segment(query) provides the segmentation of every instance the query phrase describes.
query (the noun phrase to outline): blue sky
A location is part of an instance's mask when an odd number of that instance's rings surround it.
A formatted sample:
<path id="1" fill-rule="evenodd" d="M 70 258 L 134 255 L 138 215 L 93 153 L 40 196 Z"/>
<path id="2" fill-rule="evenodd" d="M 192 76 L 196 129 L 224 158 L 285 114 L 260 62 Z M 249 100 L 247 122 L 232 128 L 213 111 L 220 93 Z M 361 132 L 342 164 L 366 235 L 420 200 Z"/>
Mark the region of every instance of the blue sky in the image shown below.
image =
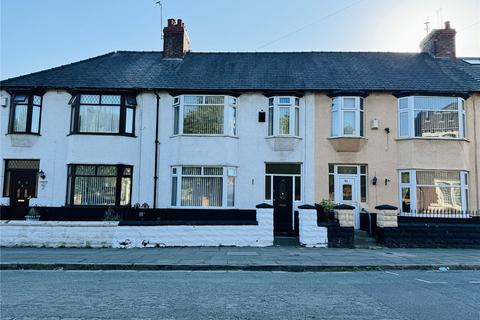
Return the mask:
<path id="1" fill-rule="evenodd" d="M 451 21 L 452 27 L 457 30 L 457 56 L 480 56 L 480 0 L 266 0 L 162 0 L 164 23 L 168 17 L 181 18 L 186 22 L 193 51 L 386 51 L 417 52 L 419 42 L 425 36 L 424 23 L 428 18 L 432 27 L 438 27 L 442 19 Z M 65 64 L 117 50 L 162 50 L 160 11 L 153 0 L 0 0 L 0 78 L 3 79 Z"/>

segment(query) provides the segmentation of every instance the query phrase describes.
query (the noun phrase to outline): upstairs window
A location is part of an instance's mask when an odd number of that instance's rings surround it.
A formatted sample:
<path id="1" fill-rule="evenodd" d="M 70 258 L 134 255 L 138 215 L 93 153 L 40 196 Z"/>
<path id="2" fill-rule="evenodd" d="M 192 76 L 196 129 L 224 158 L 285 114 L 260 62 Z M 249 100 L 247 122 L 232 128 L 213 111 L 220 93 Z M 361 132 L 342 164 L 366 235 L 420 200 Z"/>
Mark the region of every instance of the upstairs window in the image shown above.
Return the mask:
<path id="1" fill-rule="evenodd" d="M 364 99 L 360 97 L 334 97 L 332 100 L 331 127 L 331 137 L 364 137 Z"/>
<path id="2" fill-rule="evenodd" d="M 113 134 L 130 135 L 134 135 L 135 114 L 136 100 L 135 96 L 131 96 L 104 94 L 81 94 L 73 98 L 72 107 L 71 133 Z"/>
<path id="3" fill-rule="evenodd" d="M 41 110 L 42 104 L 42 96 L 31 94 L 13 94 L 9 131 L 9 133 L 15 133 L 38 134 L 40 133 Z"/>
<path id="4" fill-rule="evenodd" d="M 399 127 L 398 136 L 402 138 L 422 137 L 427 138 L 446 138 L 461 139 L 465 137 L 465 108 L 463 99 L 455 97 L 410 96 L 398 99 L 398 123 Z"/>
<path id="5" fill-rule="evenodd" d="M 268 136 L 300 136 L 300 113 L 299 109 L 300 103 L 300 99 L 296 97 L 272 97 L 268 99 Z"/>
<path id="6" fill-rule="evenodd" d="M 237 98 L 229 96 L 207 95 L 183 95 L 174 98 L 173 112 L 174 124 L 173 134 L 198 135 L 227 135 L 236 136 L 237 132 L 237 125 L 236 121 L 237 115 Z"/>

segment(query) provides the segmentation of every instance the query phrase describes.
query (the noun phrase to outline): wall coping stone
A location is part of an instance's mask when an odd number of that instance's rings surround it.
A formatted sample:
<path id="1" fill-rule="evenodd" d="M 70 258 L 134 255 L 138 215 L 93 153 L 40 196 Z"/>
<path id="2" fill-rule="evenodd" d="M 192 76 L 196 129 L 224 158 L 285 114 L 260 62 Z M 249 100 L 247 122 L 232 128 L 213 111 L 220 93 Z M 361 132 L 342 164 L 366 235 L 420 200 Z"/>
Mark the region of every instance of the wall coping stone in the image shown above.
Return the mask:
<path id="1" fill-rule="evenodd" d="M 316 210 L 316 207 L 312 205 L 305 204 L 303 205 L 298 206 L 298 209 L 312 209 Z"/>
<path id="2" fill-rule="evenodd" d="M 265 203 L 263 203 L 256 205 L 256 208 L 261 209 L 273 208 L 273 206 L 269 204 Z"/>
<path id="3" fill-rule="evenodd" d="M 334 209 L 340 210 L 344 210 L 346 209 L 351 210 L 355 209 L 355 207 L 350 205 L 344 204 L 339 204 L 335 206 Z"/>
<path id="4" fill-rule="evenodd" d="M 384 204 L 382 205 L 375 206 L 375 209 L 380 210 L 398 210 L 398 207 L 392 206 L 393 205 Z"/>

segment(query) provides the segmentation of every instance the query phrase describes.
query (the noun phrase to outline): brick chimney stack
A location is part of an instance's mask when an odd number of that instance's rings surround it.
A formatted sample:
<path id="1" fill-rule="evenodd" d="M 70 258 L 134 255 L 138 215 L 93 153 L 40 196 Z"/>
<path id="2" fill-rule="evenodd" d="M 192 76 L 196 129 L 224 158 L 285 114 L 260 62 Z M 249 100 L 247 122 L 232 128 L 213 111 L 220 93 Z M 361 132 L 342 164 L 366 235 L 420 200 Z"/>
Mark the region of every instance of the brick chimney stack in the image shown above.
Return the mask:
<path id="1" fill-rule="evenodd" d="M 456 57 L 455 46 L 455 37 L 456 33 L 455 29 L 450 29 L 450 22 L 446 20 L 444 29 L 434 29 L 422 40 L 420 44 L 421 52 L 427 52 L 436 57 L 443 57 L 454 58 Z"/>
<path id="2" fill-rule="evenodd" d="M 163 52 L 164 58 L 183 58 L 185 54 L 190 51 L 190 41 L 183 22 L 182 23 L 182 19 L 174 20 L 176 19 L 168 19 L 168 24 L 163 30 L 164 43 Z"/>

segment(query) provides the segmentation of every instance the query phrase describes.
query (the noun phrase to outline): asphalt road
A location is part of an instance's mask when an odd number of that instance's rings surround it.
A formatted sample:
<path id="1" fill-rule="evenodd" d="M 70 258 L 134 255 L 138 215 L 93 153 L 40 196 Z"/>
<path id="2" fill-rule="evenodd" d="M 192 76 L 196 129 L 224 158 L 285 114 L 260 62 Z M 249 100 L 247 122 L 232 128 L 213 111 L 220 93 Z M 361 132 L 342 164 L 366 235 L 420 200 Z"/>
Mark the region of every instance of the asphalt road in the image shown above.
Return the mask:
<path id="1" fill-rule="evenodd" d="M 4 271 L 0 273 L 1 297 L 1 319 L 150 319 L 398 319 L 473 319 L 480 320 L 480 272 L 468 271 L 429 272 L 423 271 L 332 273 L 237 272 L 148 272 L 126 271 Z"/>

